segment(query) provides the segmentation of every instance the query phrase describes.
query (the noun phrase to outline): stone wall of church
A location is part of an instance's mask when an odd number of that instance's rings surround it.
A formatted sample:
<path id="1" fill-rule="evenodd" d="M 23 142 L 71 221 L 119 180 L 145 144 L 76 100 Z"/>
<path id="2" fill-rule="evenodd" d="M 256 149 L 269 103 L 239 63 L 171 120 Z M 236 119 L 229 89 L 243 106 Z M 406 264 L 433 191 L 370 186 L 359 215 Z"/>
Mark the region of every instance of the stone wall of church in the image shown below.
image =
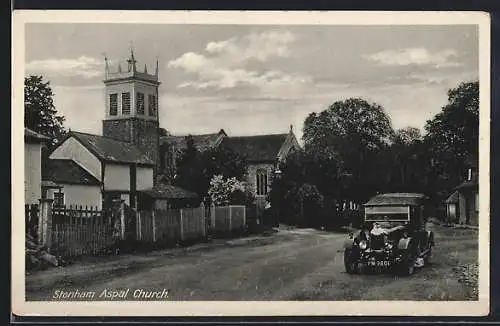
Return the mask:
<path id="1" fill-rule="evenodd" d="M 129 142 L 134 144 L 141 148 L 156 164 L 154 175 L 156 177 L 159 164 L 159 125 L 158 121 L 151 121 L 135 118 L 128 118 L 126 119 L 103 120 L 103 136 L 126 142 Z"/>

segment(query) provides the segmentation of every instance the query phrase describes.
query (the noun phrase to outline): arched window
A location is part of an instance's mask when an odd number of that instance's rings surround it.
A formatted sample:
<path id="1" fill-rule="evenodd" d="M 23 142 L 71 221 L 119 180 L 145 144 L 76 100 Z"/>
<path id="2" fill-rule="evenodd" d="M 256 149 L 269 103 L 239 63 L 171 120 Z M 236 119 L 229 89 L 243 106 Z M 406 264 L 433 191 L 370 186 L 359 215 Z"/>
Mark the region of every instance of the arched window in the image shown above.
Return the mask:
<path id="1" fill-rule="evenodd" d="M 259 169 L 256 173 L 256 194 L 260 196 L 264 196 L 267 195 L 268 186 L 268 182 L 267 171 L 263 169 Z"/>

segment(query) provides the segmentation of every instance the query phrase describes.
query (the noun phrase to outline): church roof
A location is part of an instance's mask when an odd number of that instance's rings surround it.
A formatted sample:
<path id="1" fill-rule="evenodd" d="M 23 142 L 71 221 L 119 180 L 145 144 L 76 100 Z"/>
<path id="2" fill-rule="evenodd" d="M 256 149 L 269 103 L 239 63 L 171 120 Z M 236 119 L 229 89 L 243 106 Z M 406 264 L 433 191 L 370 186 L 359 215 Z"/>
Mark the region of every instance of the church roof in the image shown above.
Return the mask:
<path id="1" fill-rule="evenodd" d="M 201 134 L 195 135 L 191 135 L 193 139 L 196 148 L 201 151 L 204 151 L 212 147 L 217 146 L 222 138 L 227 136 L 224 130 L 222 129 L 217 133 Z M 171 146 L 174 146 L 177 150 L 181 150 L 187 148 L 187 135 L 178 136 L 172 135 L 169 135 L 160 137 L 160 144 L 167 144 Z"/>
<path id="2" fill-rule="evenodd" d="M 285 133 L 286 134 L 273 134 L 267 135 L 247 136 L 227 137 L 222 141 L 222 145 L 245 157 L 249 162 L 266 161 L 275 161 L 278 157 L 280 151 L 289 134 Z"/>
<path id="3" fill-rule="evenodd" d="M 47 181 L 51 181 L 60 184 L 97 185 L 100 184 L 98 180 L 86 170 L 72 160 L 68 159 L 47 159 L 42 166 L 42 180 Z"/>
<path id="4" fill-rule="evenodd" d="M 103 161 L 122 163 L 134 163 L 144 165 L 154 165 L 154 163 L 143 151 L 133 144 L 98 135 L 71 131 L 68 136 L 72 136 L 75 138 L 84 146 L 98 158 Z"/>

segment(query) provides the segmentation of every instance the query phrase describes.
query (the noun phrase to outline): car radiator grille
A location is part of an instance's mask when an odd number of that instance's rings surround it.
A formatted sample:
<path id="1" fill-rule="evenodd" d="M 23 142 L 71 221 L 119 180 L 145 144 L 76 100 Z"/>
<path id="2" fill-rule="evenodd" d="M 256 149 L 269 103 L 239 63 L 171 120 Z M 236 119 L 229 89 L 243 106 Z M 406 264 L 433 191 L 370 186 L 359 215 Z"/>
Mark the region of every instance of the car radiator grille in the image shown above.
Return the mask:
<path id="1" fill-rule="evenodd" d="M 385 246 L 384 236 L 383 235 L 379 235 L 375 236 L 373 234 L 370 240 L 370 248 L 376 250 L 383 249 Z"/>

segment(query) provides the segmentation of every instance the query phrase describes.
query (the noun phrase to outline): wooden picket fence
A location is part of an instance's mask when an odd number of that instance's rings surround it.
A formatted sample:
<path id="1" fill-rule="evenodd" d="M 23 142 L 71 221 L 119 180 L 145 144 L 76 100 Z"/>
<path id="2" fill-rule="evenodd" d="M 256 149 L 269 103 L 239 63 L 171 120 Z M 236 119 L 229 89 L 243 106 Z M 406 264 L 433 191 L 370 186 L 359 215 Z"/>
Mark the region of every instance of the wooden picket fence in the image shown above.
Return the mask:
<path id="1" fill-rule="evenodd" d="M 156 209 L 152 211 L 140 211 L 137 215 L 137 239 L 142 242 L 155 243 L 175 243 L 181 241 L 187 241 L 205 238 L 207 234 L 207 228 L 205 220 L 205 215 L 204 206 L 196 208 L 186 208 L 177 210 L 169 209 L 162 210 Z"/>
<path id="2" fill-rule="evenodd" d="M 177 210 L 171 209 L 147 211 L 140 211 L 137 215 L 137 239 L 141 242 L 149 243 L 168 244 L 176 243 L 182 241 L 189 241 L 206 238 L 209 233 L 214 234 L 229 234 L 233 232 L 239 232 L 243 230 L 246 224 L 246 206 L 235 205 L 209 208 L 209 214 L 206 214 L 206 209 L 203 205 L 197 208 L 186 208 Z M 206 219 L 208 215 L 210 220 Z"/>
<path id="3" fill-rule="evenodd" d="M 106 254 L 108 250 L 113 244 L 113 227 L 108 215 L 94 207 L 55 207 L 52 211 L 52 236 L 51 253 L 57 256 L 68 257 L 87 255 L 95 255 Z"/>
<path id="4" fill-rule="evenodd" d="M 211 231 L 215 233 L 228 233 L 240 231 L 245 227 L 246 223 L 246 207 L 242 205 L 229 205 L 231 206 L 212 207 L 211 218 Z"/>

